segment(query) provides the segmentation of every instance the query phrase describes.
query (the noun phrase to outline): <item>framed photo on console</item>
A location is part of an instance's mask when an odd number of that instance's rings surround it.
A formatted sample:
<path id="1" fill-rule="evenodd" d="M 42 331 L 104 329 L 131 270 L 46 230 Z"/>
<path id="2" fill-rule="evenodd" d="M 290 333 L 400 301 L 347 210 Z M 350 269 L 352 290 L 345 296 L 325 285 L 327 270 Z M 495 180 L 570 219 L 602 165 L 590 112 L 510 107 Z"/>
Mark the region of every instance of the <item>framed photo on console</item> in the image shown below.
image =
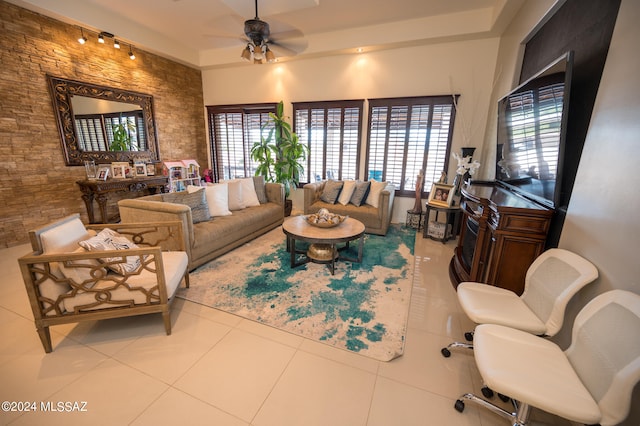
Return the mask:
<path id="1" fill-rule="evenodd" d="M 117 179 L 122 179 L 126 178 L 128 173 L 130 174 L 130 167 L 129 163 L 123 162 L 112 162 L 111 165 L 111 172 L 112 178 Z"/>
<path id="2" fill-rule="evenodd" d="M 111 170 L 111 166 L 109 165 L 100 165 L 98 168 L 97 172 L 96 179 L 102 181 L 106 181 L 109 175 Z"/>
<path id="3" fill-rule="evenodd" d="M 453 190 L 454 186 L 446 184 L 438 183 L 434 183 L 431 189 L 428 200 L 428 204 L 435 206 L 442 207 L 451 207 L 454 196 Z"/>
<path id="4" fill-rule="evenodd" d="M 146 177 L 147 175 L 146 164 L 143 162 L 135 162 L 134 165 L 135 177 Z"/>

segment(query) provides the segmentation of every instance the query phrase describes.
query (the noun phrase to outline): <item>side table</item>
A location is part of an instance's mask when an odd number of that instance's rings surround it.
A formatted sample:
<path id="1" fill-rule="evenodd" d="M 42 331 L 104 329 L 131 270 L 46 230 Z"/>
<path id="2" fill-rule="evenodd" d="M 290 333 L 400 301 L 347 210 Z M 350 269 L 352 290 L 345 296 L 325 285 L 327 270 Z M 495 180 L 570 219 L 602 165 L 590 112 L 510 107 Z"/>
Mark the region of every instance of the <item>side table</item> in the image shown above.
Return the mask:
<path id="1" fill-rule="evenodd" d="M 423 238 L 428 238 L 446 243 L 449 239 L 455 239 L 459 231 L 461 212 L 460 206 L 444 207 L 434 206 L 427 203 L 424 223 Z M 438 217 L 441 213 L 445 215 L 445 222 L 438 222 Z M 430 215 L 433 210 L 435 213 L 435 217 L 433 221 L 430 220 Z"/>

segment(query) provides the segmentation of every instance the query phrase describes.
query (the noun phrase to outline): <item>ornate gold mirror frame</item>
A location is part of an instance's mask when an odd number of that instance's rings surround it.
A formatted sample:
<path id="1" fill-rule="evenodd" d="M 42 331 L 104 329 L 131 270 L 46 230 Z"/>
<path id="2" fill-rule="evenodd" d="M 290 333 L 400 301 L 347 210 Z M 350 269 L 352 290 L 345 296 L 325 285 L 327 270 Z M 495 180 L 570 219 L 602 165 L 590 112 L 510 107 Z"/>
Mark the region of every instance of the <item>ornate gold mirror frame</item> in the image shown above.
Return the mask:
<path id="1" fill-rule="evenodd" d="M 60 134 L 63 153 L 66 165 L 71 166 L 83 165 L 85 160 L 93 160 L 97 163 L 107 163 L 125 161 L 129 162 L 135 158 L 147 161 L 159 161 L 159 148 L 154 118 L 153 99 L 151 95 L 65 79 L 47 75 L 58 127 Z M 79 145 L 71 99 L 75 96 L 80 96 L 137 105 L 141 108 L 143 113 L 144 131 L 146 138 L 147 150 L 141 151 L 92 151 L 82 150 Z"/>

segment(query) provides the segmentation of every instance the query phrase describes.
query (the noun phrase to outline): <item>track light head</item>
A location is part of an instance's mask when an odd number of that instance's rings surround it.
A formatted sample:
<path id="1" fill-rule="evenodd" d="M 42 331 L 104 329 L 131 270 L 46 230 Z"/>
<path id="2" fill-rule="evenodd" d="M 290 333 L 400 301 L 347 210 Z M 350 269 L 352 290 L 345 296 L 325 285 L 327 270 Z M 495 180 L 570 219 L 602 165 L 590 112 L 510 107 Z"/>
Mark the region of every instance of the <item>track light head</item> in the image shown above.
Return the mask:
<path id="1" fill-rule="evenodd" d="M 78 38 L 79 45 L 80 44 L 82 45 L 86 43 L 88 39 L 84 36 L 83 30 L 81 27 L 81 36 L 82 37 Z"/>
<path id="2" fill-rule="evenodd" d="M 131 60 L 134 60 L 136 58 L 133 52 L 131 44 L 130 46 L 129 53 L 128 53 Z"/>
<path id="3" fill-rule="evenodd" d="M 120 44 L 118 40 L 116 39 L 115 38 L 113 47 L 116 49 L 120 49 Z"/>
<path id="4" fill-rule="evenodd" d="M 103 34 L 99 34 L 98 37 L 98 42 L 102 44 L 104 44 L 104 38 Z"/>

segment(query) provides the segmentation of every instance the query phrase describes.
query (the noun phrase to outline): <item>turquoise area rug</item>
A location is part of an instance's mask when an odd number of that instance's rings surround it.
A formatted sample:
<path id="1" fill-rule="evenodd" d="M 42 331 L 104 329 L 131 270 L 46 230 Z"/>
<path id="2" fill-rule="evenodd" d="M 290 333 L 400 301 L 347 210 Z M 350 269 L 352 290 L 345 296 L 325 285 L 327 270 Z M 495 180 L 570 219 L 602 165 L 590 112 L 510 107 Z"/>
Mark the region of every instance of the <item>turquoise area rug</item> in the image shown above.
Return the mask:
<path id="1" fill-rule="evenodd" d="M 337 262 L 335 274 L 331 275 L 328 265 L 311 263 L 291 269 L 290 256 L 286 251 L 286 239 L 280 227 L 202 266 L 190 274 L 190 289 L 179 288 L 178 297 L 221 310 L 289 332 L 382 361 L 389 361 L 403 353 L 413 278 L 415 231 L 393 223 L 386 236 L 365 235 L 363 263 Z M 349 250 L 349 255 L 356 256 L 357 241 L 353 241 Z"/>

